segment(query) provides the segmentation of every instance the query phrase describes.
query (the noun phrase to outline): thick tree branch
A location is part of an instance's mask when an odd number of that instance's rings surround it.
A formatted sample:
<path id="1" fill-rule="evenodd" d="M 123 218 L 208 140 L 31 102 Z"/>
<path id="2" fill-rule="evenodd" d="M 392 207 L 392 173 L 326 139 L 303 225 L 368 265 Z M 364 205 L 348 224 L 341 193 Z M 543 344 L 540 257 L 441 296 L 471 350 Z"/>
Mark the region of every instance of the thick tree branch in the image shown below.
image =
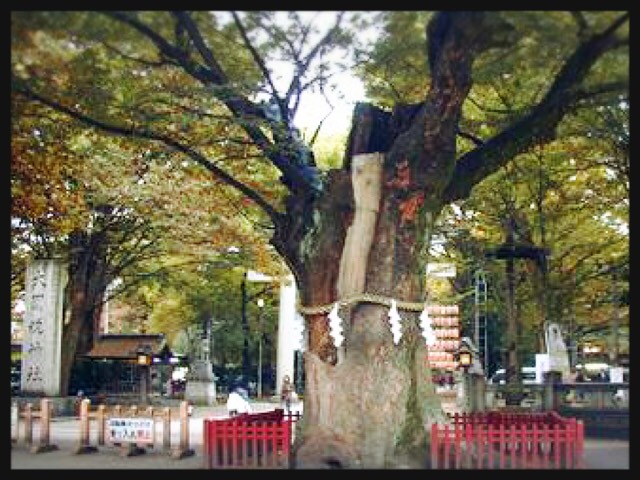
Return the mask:
<path id="1" fill-rule="evenodd" d="M 235 188 L 251 199 L 268 214 L 274 223 L 280 221 L 281 214 L 274 209 L 262 196 L 218 167 L 201 154 L 192 148 L 179 142 L 174 139 L 148 129 L 110 124 L 93 118 L 40 95 L 25 87 L 16 86 L 15 91 L 25 96 L 48 106 L 88 125 L 113 134 L 156 141 L 164 144 L 173 150 L 183 153 L 208 170 L 225 183 Z"/>
<path id="2" fill-rule="evenodd" d="M 614 35 L 615 31 L 628 20 L 629 14 L 624 14 L 602 33 L 594 35 L 587 41 L 579 45 L 560 70 L 544 98 L 525 116 L 481 146 L 460 157 L 456 163 L 453 175 L 444 193 L 444 201 L 448 203 L 468 196 L 474 186 L 519 154 L 526 151 L 534 145 L 551 141 L 555 134 L 555 129 L 567 112 L 576 107 L 576 101 L 584 96 L 584 92 L 580 92 L 579 88 L 592 67 L 603 54 L 612 49 L 620 46 L 620 42 Z"/>
<path id="3" fill-rule="evenodd" d="M 465 138 L 473 142 L 476 146 L 483 145 L 484 141 L 478 137 L 473 135 L 473 134 L 463 131 L 458 128 L 458 129 L 457 133 L 459 137 Z"/>
<path id="4" fill-rule="evenodd" d="M 440 12 L 433 16 L 427 27 L 429 64 L 432 76 L 429 89 L 423 105 L 412 119 L 410 127 L 395 139 L 386 160 L 390 164 L 407 163 L 408 170 L 405 175 L 409 180 L 403 184 L 403 196 L 412 192 L 428 192 L 437 198 L 446 186 L 455 165 L 456 139 L 463 104 L 469 92 L 472 82 L 472 67 L 475 57 L 487 49 L 505 44 L 506 38 L 512 34 L 513 28 L 493 12 Z"/>
<path id="5" fill-rule="evenodd" d="M 249 136 L 272 163 L 283 175 L 283 183 L 289 188 L 298 192 L 310 192 L 312 188 L 309 182 L 285 153 L 286 149 L 279 145 L 274 145 L 251 118 L 264 118 L 263 112 L 250 101 L 236 92 L 228 82 L 227 77 L 221 69 L 215 68 L 217 63 L 213 57 L 213 69 L 194 62 L 186 56 L 184 51 L 172 44 L 152 29 L 130 14 L 121 12 L 102 12 L 108 16 L 132 27 L 153 42 L 164 56 L 173 60 L 189 74 L 206 86 L 213 87 L 212 94 L 225 105 L 236 117 L 239 123 Z M 206 55 L 211 54 L 209 49 L 201 51 Z M 199 36 L 194 30 L 191 35 Z M 207 48 L 203 43 L 200 48 Z"/>

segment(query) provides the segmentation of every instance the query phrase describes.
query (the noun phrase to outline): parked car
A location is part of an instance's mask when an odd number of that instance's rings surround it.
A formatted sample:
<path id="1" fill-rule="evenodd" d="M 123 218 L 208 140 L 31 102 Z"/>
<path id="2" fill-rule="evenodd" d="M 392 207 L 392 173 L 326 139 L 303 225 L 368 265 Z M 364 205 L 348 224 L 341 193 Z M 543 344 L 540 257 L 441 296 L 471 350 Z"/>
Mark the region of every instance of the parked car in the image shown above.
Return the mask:
<path id="1" fill-rule="evenodd" d="M 535 367 L 521 367 L 521 378 L 523 384 L 536 384 L 536 371 Z M 506 372 L 504 368 L 496 370 L 493 376 L 491 376 L 488 382 L 490 384 L 506 384 Z"/>

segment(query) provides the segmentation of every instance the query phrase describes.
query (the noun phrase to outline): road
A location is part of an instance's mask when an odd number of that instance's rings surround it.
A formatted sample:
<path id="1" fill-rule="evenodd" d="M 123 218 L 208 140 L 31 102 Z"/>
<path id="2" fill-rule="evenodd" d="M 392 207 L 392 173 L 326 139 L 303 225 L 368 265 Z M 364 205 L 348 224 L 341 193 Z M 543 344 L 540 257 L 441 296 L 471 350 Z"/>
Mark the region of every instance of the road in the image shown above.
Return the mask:
<path id="1" fill-rule="evenodd" d="M 24 442 L 24 432 L 20 431 L 20 441 L 12 446 L 10 468 L 15 469 L 156 469 L 202 469 L 202 427 L 204 418 L 226 418 L 226 410 L 223 405 L 214 407 L 196 407 L 190 420 L 190 431 L 189 448 L 194 451 L 194 455 L 179 459 L 174 458 L 168 453 L 162 451 L 161 444 L 162 432 L 160 427 L 157 433 L 158 443 L 156 447 L 147 449 L 143 455 L 127 457 L 121 455 L 121 449 L 112 445 L 100 446 L 97 452 L 79 455 L 74 453 L 79 441 L 79 420 L 74 417 L 63 417 L 53 420 L 51 426 L 51 443 L 57 446 L 59 450 L 36 454 L 30 453 Z M 605 470 L 603 469 L 630 469 L 629 442 L 624 440 L 617 440 L 586 438 L 585 443 L 584 469 Z M 179 421 L 173 421 L 171 428 L 171 444 L 173 449 L 179 444 Z M 279 405 L 266 402 L 252 404 L 255 412 L 271 410 Z M 94 428 L 91 434 L 91 445 L 97 445 L 97 433 Z M 39 438 L 39 430 L 34 427 L 34 441 Z"/>

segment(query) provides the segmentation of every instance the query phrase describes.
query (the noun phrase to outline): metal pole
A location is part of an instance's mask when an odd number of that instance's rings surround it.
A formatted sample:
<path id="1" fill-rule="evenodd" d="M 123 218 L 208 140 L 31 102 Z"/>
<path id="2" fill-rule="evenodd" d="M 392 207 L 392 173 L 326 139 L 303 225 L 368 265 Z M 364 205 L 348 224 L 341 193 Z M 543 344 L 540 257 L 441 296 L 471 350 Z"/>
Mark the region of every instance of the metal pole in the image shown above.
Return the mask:
<path id="1" fill-rule="evenodd" d="M 258 399 L 262 398 L 262 338 L 260 338 L 259 341 L 259 350 L 258 375 L 257 396 Z"/>
<path id="2" fill-rule="evenodd" d="M 618 277 L 618 271 L 614 269 L 612 278 L 614 290 L 614 299 L 613 303 L 615 312 L 614 314 L 613 331 L 613 354 L 610 362 L 612 366 L 618 366 L 619 348 L 619 336 L 620 314 L 622 304 L 622 300 L 617 283 Z"/>
<path id="3" fill-rule="evenodd" d="M 480 347 L 480 284 L 479 286 L 480 278 L 479 271 L 475 271 L 475 311 L 474 334 L 474 342 L 476 346 Z"/>
<path id="4" fill-rule="evenodd" d="M 259 329 L 259 341 L 258 348 L 259 346 L 258 357 L 258 361 L 257 384 L 257 398 L 260 399 L 262 398 L 262 341 L 263 333 L 262 316 L 264 304 L 264 299 L 258 299 L 259 315 L 258 319 Z"/>

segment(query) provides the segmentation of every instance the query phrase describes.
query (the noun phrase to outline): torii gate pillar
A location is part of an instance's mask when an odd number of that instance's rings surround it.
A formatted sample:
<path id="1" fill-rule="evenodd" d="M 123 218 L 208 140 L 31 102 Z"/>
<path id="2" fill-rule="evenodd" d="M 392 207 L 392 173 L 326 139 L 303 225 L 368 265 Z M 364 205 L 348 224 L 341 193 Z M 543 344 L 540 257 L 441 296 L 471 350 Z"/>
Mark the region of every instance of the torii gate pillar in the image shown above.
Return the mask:
<path id="1" fill-rule="evenodd" d="M 277 340 L 277 362 L 276 391 L 280 395 L 282 381 L 287 374 L 293 383 L 294 379 L 294 363 L 295 351 L 303 349 L 302 334 L 304 327 L 303 318 L 297 313 L 296 308 L 297 288 L 293 276 L 288 276 L 283 279 L 280 284 L 279 312 L 279 316 Z"/>

